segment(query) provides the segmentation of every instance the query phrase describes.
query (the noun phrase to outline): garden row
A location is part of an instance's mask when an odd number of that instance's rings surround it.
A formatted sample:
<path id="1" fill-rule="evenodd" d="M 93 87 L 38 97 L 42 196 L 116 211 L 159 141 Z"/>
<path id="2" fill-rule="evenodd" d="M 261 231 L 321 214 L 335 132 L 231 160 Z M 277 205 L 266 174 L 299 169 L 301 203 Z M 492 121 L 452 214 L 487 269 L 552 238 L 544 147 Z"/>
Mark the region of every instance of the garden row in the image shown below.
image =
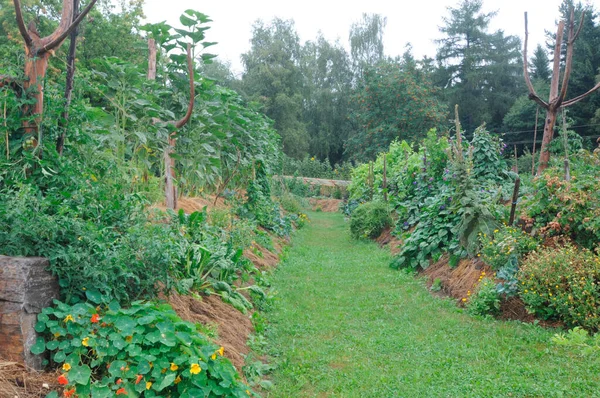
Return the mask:
<path id="1" fill-rule="evenodd" d="M 468 142 L 460 133 L 452 137 L 432 130 L 419 145 L 412 146 L 403 141 L 392 143 L 387 152 L 379 155 L 374 163 L 361 165 L 353 170 L 349 201 L 343 210 L 351 216 L 351 232 L 355 238 L 377 238 L 388 226 L 401 243 L 391 267 L 401 269 L 425 270 L 433 264 L 449 268 L 445 275 L 464 263 L 476 274 L 475 285 L 465 289 L 464 296 L 455 297 L 475 315 L 499 315 L 502 303 L 519 298 L 538 319 L 561 323 L 570 328 L 579 327 L 591 332 L 600 331 L 600 259 L 597 246 L 600 241 L 599 206 L 600 150 L 584 149 L 580 140 L 569 135 L 569 141 L 557 137 L 551 146 L 552 156 L 551 166 L 542 175 L 531 177 L 532 155 L 513 160 L 504 153 L 506 148 L 501 139 L 488 133 L 482 125 Z M 448 280 L 434 279 L 432 289 L 449 291 Z M 513 202 L 516 206 L 516 216 L 511 221 L 511 209 Z M 513 195 L 517 178 L 520 184 L 517 197 Z M 570 176 L 565 176 L 565 162 L 570 166 Z"/>

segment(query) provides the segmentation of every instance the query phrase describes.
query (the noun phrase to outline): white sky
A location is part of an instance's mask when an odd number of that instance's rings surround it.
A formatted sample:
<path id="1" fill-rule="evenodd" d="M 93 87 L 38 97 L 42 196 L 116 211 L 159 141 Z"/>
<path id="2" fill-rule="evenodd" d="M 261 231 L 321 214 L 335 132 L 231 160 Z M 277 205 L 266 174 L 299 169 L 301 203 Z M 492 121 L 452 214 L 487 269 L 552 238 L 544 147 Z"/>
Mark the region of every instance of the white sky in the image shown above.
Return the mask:
<path id="1" fill-rule="evenodd" d="M 235 72 L 242 73 L 240 55 L 249 50 L 253 22 L 259 19 L 269 21 L 276 16 L 285 19 L 294 19 L 301 41 L 313 40 L 320 30 L 329 41 L 334 41 L 338 38 L 348 49 L 348 35 L 351 24 L 361 19 L 362 12 L 382 14 L 388 18 L 384 38 L 385 51 L 387 55 L 394 56 L 402 54 L 407 43 L 412 43 L 414 57 L 419 58 L 426 55 L 434 58 L 436 50 L 435 39 L 442 38 L 438 29 L 443 23 L 442 18 L 448 15 L 447 6 L 457 7 L 459 0 L 414 0 L 406 1 L 379 0 L 347 1 L 333 0 L 300 0 L 296 1 L 276 0 L 214 0 L 210 1 L 194 0 L 146 0 L 145 12 L 149 23 L 165 21 L 174 26 L 179 24 L 179 16 L 187 9 L 193 9 L 209 15 L 213 21 L 206 40 L 220 43 L 208 49 L 221 59 L 230 61 Z M 484 0 L 484 12 L 499 11 L 490 24 L 490 31 L 503 29 L 505 33 L 523 38 L 524 32 L 523 12 L 529 12 L 530 53 L 537 43 L 544 43 L 544 29 L 554 30 L 561 0 Z M 589 4 L 594 3 L 590 0 L 584 0 Z"/>

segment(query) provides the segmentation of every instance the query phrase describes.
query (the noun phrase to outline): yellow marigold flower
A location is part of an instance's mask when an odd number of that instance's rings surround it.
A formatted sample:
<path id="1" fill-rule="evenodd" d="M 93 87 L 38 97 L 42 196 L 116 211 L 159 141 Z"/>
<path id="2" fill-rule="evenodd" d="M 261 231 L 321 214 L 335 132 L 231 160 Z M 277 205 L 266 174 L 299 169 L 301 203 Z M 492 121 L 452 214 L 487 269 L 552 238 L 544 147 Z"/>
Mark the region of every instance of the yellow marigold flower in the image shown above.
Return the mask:
<path id="1" fill-rule="evenodd" d="M 211 356 L 210 358 L 213 360 L 216 360 L 217 354 L 216 353 L 212 355 Z"/>
<path id="2" fill-rule="evenodd" d="M 224 347 L 221 346 L 219 350 L 218 349 L 218 353 L 222 356 L 224 355 Z"/>
<path id="3" fill-rule="evenodd" d="M 174 380 L 174 384 L 176 384 L 180 383 L 182 379 L 181 378 L 180 376 L 176 376 L 178 377 Z"/>
<path id="4" fill-rule="evenodd" d="M 72 315 L 71 314 L 67 315 L 64 319 L 64 321 L 65 323 L 69 321 L 74 322 L 74 319 Z"/>
<path id="5" fill-rule="evenodd" d="M 178 365 L 174 364 L 176 363 L 171 363 L 170 368 L 171 371 L 175 371 L 179 368 Z"/>
<path id="6" fill-rule="evenodd" d="M 68 371 L 71 369 L 71 365 L 68 363 L 64 363 L 62 367 L 63 371 L 67 372 Z"/>
<path id="7" fill-rule="evenodd" d="M 146 383 L 146 390 L 149 390 L 152 386 L 153 383 L 149 381 L 147 382 Z"/>
<path id="8" fill-rule="evenodd" d="M 191 374 L 196 374 L 200 373 L 202 369 L 201 368 L 198 363 L 193 363 L 195 364 L 191 364 L 190 371 Z"/>
<path id="9" fill-rule="evenodd" d="M 86 347 L 90 346 L 89 345 L 89 337 L 85 337 L 82 341 L 82 345 Z"/>

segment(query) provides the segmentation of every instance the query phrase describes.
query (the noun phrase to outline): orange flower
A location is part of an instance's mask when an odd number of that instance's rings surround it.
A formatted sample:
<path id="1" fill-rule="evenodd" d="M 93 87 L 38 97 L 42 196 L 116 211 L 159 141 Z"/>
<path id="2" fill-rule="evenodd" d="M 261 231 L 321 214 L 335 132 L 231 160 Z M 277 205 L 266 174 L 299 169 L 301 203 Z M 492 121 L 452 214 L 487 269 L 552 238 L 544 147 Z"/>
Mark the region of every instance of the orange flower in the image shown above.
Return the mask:
<path id="1" fill-rule="evenodd" d="M 91 318 L 91 323 L 98 323 L 100 318 L 99 315 L 100 314 L 95 313 L 97 314 L 93 314 Z"/>
<path id="2" fill-rule="evenodd" d="M 142 375 L 137 375 L 137 377 L 135 383 L 136 385 L 139 384 L 143 377 Z"/>
<path id="3" fill-rule="evenodd" d="M 63 374 L 61 374 L 58 378 L 58 383 L 61 385 L 65 385 L 69 384 L 67 377 Z"/>
<path id="4" fill-rule="evenodd" d="M 116 391 L 116 395 L 127 395 L 127 393 L 125 389 L 123 388 L 121 388 Z"/>
<path id="5" fill-rule="evenodd" d="M 63 394 L 65 398 L 66 397 L 68 398 L 70 397 L 75 393 L 76 389 L 74 388 L 70 390 L 64 390 Z"/>
<path id="6" fill-rule="evenodd" d="M 122 383 L 122 379 L 120 377 L 118 380 L 117 378 L 116 384 L 119 385 Z"/>

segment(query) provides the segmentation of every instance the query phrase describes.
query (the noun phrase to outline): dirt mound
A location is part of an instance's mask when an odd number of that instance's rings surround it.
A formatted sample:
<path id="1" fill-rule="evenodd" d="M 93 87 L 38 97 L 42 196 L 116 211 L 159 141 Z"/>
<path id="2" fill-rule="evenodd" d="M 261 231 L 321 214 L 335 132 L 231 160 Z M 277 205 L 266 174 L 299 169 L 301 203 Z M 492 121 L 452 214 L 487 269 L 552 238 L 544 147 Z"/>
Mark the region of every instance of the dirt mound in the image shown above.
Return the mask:
<path id="1" fill-rule="evenodd" d="M 473 292 L 480 277 L 485 271 L 485 275 L 493 275 L 492 269 L 481 261 L 476 259 L 462 259 L 456 267 L 452 268 L 449 265 L 449 256 L 445 255 L 439 260 L 430 266 L 422 272 L 428 279 L 428 286 L 432 285 L 434 281 L 439 279 L 441 283 L 441 292 L 445 295 L 452 297 L 460 301 L 467 296 L 469 291 Z"/>
<path id="2" fill-rule="evenodd" d="M 215 342 L 225 348 L 225 357 L 229 358 L 240 372 L 244 364 L 244 356 L 248 354 L 249 350 L 246 344 L 249 336 L 254 330 L 252 323 L 248 315 L 245 315 L 228 304 L 224 303 L 219 296 L 214 295 L 208 296 L 204 296 L 199 300 L 191 296 L 180 295 L 174 292 L 166 299 L 181 318 L 187 321 L 207 325 L 212 325 L 217 327 L 218 337 Z"/>
<path id="3" fill-rule="evenodd" d="M 13 362 L 0 360 L 0 398 L 11 398 L 15 397 L 22 398 L 34 398 L 44 397 L 49 393 L 54 390 L 60 393 L 62 390 L 57 381 L 58 373 L 42 372 L 38 372 L 28 369 L 24 365 Z"/>
<path id="4" fill-rule="evenodd" d="M 198 211 L 202 211 L 206 206 L 209 211 L 215 209 L 228 209 L 231 207 L 225 203 L 225 198 L 219 197 L 215 203 L 215 195 L 210 195 L 206 197 L 183 197 L 178 199 L 177 204 L 177 209 L 175 210 L 183 209 L 185 213 L 189 214 Z M 166 211 L 167 209 L 163 202 L 152 206 L 151 208 L 160 209 L 158 210 Z"/>
<path id="5" fill-rule="evenodd" d="M 339 199 L 321 199 L 311 198 L 309 201 L 312 207 L 313 212 L 319 208 L 324 212 L 338 212 L 340 204 L 343 201 Z"/>
<path id="6" fill-rule="evenodd" d="M 388 246 L 392 254 L 395 255 L 399 254 L 401 250 L 400 247 L 403 241 L 392 234 L 392 228 L 386 228 L 376 240 L 380 247 Z"/>
<path id="7" fill-rule="evenodd" d="M 259 269 L 266 269 L 271 268 L 278 264 L 280 260 L 278 254 L 274 253 L 263 247 L 259 245 L 254 245 L 255 249 L 248 248 L 244 250 L 243 254 L 247 258 Z"/>

